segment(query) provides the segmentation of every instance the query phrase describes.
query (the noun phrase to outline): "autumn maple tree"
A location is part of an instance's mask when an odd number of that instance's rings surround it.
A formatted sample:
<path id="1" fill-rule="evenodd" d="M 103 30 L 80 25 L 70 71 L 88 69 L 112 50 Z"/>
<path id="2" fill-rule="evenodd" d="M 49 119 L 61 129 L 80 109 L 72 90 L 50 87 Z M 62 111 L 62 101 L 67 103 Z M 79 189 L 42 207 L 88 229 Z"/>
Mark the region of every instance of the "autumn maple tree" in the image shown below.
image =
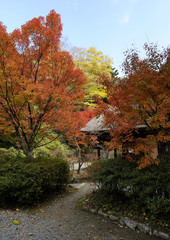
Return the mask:
<path id="1" fill-rule="evenodd" d="M 54 140 L 51 135 L 52 130 L 58 133 L 61 125 L 66 123 L 68 115 L 70 118 L 76 105 L 82 100 L 83 96 L 82 88 L 86 80 L 80 70 L 75 68 L 73 60 L 69 53 L 60 49 L 60 40 L 62 29 L 60 17 L 53 9 L 45 18 L 41 17 L 35 18 L 22 25 L 20 29 L 15 30 L 10 34 L 8 34 L 4 25 L 0 22 L 0 133 L 4 135 L 13 134 L 17 139 L 15 147 L 21 148 L 28 158 L 32 158 L 34 149 L 43 145 L 43 139 L 51 136 L 49 142 Z"/>
<path id="2" fill-rule="evenodd" d="M 102 82 L 106 89 L 108 99 L 108 103 L 100 102 L 100 112 L 104 113 L 106 123 L 111 128 L 112 142 L 112 147 L 117 147 L 125 145 L 130 149 L 133 149 L 133 154 L 144 154 L 140 161 L 140 167 L 144 167 L 154 161 L 151 156 L 152 146 L 151 142 L 155 141 L 158 148 L 158 158 L 160 154 L 161 145 L 170 141 L 169 131 L 170 127 L 170 82 L 170 60 L 169 49 L 158 50 L 157 46 L 153 44 L 149 45 L 145 44 L 144 47 L 146 54 L 146 58 L 141 58 L 137 50 L 133 49 L 126 52 L 126 58 L 124 62 L 125 78 L 118 82 L 116 82 L 113 78 L 111 82 L 106 76 L 102 76 Z M 143 139 L 135 139 L 135 135 L 142 127 L 150 133 Z"/>
<path id="3" fill-rule="evenodd" d="M 96 138 L 95 136 L 87 135 L 80 130 L 95 116 L 93 109 L 88 108 L 81 111 L 76 111 L 72 114 L 72 118 L 70 120 L 70 124 L 65 126 L 65 133 L 67 137 L 69 144 L 72 148 L 76 150 L 76 154 L 77 158 L 78 168 L 77 172 L 79 173 L 82 165 L 83 165 L 83 162 L 87 161 L 87 156 L 86 154 L 90 152 L 90 147 L 92 147 L 95 143 L 96 142 Z"/>

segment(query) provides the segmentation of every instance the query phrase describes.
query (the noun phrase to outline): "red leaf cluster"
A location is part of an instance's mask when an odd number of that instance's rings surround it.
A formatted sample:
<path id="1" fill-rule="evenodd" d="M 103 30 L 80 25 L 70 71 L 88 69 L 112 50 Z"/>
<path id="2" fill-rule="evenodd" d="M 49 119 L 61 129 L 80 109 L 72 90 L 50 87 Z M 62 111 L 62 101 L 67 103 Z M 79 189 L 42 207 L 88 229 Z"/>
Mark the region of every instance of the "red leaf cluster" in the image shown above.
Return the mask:
<path id="1" fill-rule="evenodd" d="M 6 27 L 0 22 L 0 124 L 0 132 L 4 134 L 9 134 L 14 133 L 18 140 L 18 146 L 28 155 L 35 148 L 41 145 L 40 141 L 54 129 L 59 132 L 59 125 L 63 125 L 67 122 L 67 118 L 73 111 L 76 105 L 78 105 L 84 96 L 82 89 L 86 81 L 81 71 L 75 68 L 73 60 L 69 53 L 60 49 L 60 40 L 62 28 L 61 20 L 59 15 L 53 10 L 45 17 L 35 18 L 20 27 L 21 29 L 14 30 L 11 34 L 7 34 Z M 39 137 L 41 140 L 37 140 Z"/>
<path id="2" fill-rule="evenodd" d="M 104 114 L 106 122 L 111 127 L 112 143 L 111 143 L 113 147 L 118 147 L 127 142 L 128 144 L 133 143 L 133 148 L 139 150 L 142 143 L 134 144 L 135 140 L 135 132 L 138 133 L 140 126 L 144 125 L 146 130 L 150 132 L 154 140 L 158 144 L 161 142 L 166 142 L 170 141 L 169 133 L 170 125 L 170 70 L 170 53 L 169 49 L 163 49 L 163 51 L 159 51 L 156 45 L 149 45 L 145 44 L 144 48 L 146 52 L 146 59 L 141 59 L 137 51 L 134 48 L 126 53 L 126 58 L 124 63 L 125 77 L 118 82 L 113 79 L 110 81 L 104 76 L 101 77 L 101 83 L 105 86 L 108 98 L 108 103 L 99 103 L 99 110 Z M 145 152 L 145 157 L 140 163 L 144 166 L 153 160 L 151 157 L 147 157 L 150 150 L 146 147 L 141 151 Z"/>

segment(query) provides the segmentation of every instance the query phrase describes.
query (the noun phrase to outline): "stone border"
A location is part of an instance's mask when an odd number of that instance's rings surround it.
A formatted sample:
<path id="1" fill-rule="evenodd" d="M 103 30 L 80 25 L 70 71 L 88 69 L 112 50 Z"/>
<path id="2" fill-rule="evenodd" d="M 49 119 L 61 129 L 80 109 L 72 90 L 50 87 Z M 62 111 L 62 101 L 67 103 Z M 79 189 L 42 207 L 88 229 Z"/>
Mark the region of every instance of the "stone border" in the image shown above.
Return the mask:
<path id="1" fill-rule="evenodd" d="M 167 233 L 161 232 L 157 230 L 155 230 L 148 226 L 144 224 L 136 222 L 137 221 L 132 220 L 127 217 L 125 217 L 119 218 L 113 215 L 110 215 L 97 210 L 93 209 L 83 206 L 82 209 L 90 212 L 94 214 L 97 214 L 110 219 L 111 220 L 116 224 L 123 226 L 125 226 L 133 230 L 137 230 L 146 234 L 153 235 L 157 237 L 159 237 L 166 240 L 170 239 L 169 235 Z"/>

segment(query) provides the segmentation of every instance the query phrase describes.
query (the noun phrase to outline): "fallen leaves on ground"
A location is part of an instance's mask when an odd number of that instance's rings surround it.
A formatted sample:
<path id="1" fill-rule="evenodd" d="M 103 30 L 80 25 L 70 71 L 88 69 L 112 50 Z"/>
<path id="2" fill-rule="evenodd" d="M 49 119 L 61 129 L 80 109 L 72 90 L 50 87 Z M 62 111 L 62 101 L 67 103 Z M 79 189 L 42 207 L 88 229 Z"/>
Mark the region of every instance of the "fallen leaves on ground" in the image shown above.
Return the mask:
<path id="1" fill-rule="evenodd" d="M 12 221 L 14 225 L 19 225 L 21 223 L 19 221 L 15 220 Z"/>

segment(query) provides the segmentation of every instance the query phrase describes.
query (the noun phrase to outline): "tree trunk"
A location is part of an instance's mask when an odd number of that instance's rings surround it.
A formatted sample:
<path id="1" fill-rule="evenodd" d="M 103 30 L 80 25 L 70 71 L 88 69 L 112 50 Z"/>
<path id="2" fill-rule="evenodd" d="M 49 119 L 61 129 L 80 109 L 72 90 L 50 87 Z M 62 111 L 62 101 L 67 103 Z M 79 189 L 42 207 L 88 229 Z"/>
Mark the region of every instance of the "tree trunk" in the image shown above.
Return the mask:
<path id="1" fill-rule="evenodd" d="M 82 166 L 84 164 L 80 162 L 82 161 L 79 161 L 78 165 L 77 174 L 79 174 Z"/>
<path id="2" fill-rule="evenodd" d="M 117 157 L 117 149 L 115 147 L 114 152 L 114 159 L 118 158 Z"/>
<path id="3" fill-rule="evenodd" d="M 27 158 L 29 162 L 32 162 L 35 156 L 34 155 L 33 150 L 28 150 L 24 149 L 23 151 Z"/>
<path id="4" fill-rule="evenodd" d="M 97 154 L 99 160 L 101 155 L 100 151 L 100 147 L 97 148 Z"/>

